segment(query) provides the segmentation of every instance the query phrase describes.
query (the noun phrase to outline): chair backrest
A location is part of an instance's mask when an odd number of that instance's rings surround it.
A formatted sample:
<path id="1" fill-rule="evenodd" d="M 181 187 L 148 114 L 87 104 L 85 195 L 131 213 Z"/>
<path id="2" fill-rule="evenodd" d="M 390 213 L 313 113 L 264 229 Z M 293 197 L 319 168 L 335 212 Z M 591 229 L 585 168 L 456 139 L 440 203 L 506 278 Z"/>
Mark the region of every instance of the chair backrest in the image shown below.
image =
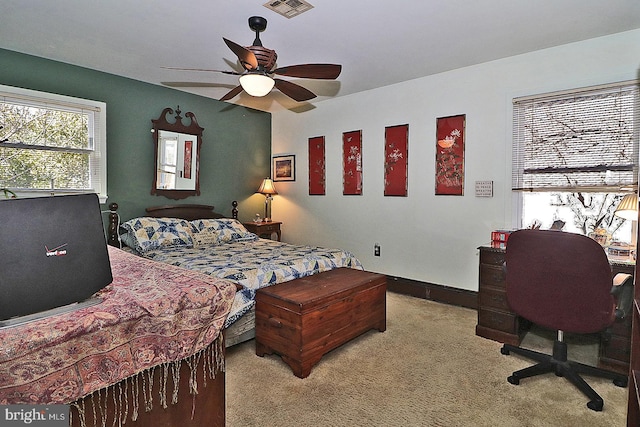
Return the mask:
<path id="1" fill-rule="evenodd" d="M 597 242 L 586 236 L 558 231 L 538 230 L 518 230 L 510 235 L 507 243 L 506 262 L 507 301 L 512 309 L 521 316 L 541 326 L 551 329 L 577 333 L 591 333 L 600 331 L 611 325 L 615 318 L 615 302 L 610 292 L 612 287 L 612 277 L 611 268 L 604 250 Z"/>

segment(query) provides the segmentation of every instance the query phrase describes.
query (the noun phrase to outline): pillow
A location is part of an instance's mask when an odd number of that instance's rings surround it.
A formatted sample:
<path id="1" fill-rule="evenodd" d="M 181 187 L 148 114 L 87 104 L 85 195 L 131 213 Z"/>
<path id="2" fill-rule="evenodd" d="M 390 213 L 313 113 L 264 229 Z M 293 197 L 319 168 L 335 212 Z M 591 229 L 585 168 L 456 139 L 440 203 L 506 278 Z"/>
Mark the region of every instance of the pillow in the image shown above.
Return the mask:
<path id="1" fill-rule="evenodd" d="M 137 239 L 135 238 L 135 234 L 127 232 L 121 235 L 120 236 L 121 243 L 125 246 L 129 248 L 136 249 Z"/>
<path id="2" fill-rule="evenodd" d="M 237 219 L 221 218 L 219 219 L 202 219 L 191 221 L 193 232 L 194 245 L 213 244 L 220 244 L 242 240 L 253 240 L 257 239 L 256 234 L 249 232 Z"/>
<path id="3" fill-rule="evenodd" d="M 141 253 L 167 246 L 178 246 L 193 247 L 192 229 L 188 221 L 176 218 L 162 218 L 140 217 L 125 222 L 121 226 L 127 233 L 122 239 L 124 243 Z"/>
<path id="4" fill-rule="evenodd" d="M 219 238 L 220 224 L 214 219 L 205 219 L 203 220 L 199 220 L 191 221 L 193 241 L 195 246 L 210 244 L 216 245 L 219 244 Z"/>

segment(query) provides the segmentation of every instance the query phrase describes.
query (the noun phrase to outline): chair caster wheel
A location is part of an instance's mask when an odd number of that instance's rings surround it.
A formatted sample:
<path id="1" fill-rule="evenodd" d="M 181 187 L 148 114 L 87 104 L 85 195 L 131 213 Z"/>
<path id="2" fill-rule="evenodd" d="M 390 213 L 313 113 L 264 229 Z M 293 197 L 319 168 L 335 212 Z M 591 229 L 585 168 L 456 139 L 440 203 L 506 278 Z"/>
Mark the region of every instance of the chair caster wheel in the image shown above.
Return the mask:
<path id="1" fill-rule="evenodd" d="M 507 379 L 508 382 L 514 385 L 519 385 L 520 381 L 519 378 L 518 378 L 514 376 L 509 376 Z"/>
<path id="2" fill-rule="evenodd" d="M 588 408 L 595 411 L 602 411 L 604 402 L 601 400 L 594 400 L 588 402 L 587 405 Z"/>
<path id="3" fill-rule="evenodd" d="M 509 350 L 504 347 L 503 346 L 500 350 L 501 354 L 505 355 L 509 355 L 510 354 Z"/>
<path id="4" fill-rule="evenodd" d="M 618 378 L 613 380 L 613 382 L 616 386 L 621 387 L 627 387 L 628 383 L 628 378 L 626 377 L 622 378 Z"/>

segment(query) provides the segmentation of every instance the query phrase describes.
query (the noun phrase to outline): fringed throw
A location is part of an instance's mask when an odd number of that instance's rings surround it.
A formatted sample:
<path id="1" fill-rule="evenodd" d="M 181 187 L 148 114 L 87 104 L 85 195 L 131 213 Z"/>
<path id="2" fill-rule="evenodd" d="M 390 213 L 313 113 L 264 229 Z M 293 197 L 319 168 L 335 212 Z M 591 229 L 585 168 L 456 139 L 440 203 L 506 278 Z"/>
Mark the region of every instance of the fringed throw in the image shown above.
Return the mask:
<path id="1" fill-rule="evenodd" d="M 211 345 L 187 358 L 155 366 L 123 380 L 109 387 L 98 390 L 71 404 L 71 424 L 77 416 L 81 427 L 105 427 L 109 425 L 113 427 L 122 427 L 130 416 L 131 421 L 137 421 L 141 406 L 145 412 L 153 411 L 154 401 L 154 377 L 159 377 L 159 383 L 156 390 L 159 403 L 162 408 L 168 408 L 167 400 L 168 383 L 172 383 L 173 389 L 170 401 L 172 405 L 178 404 L 179 397 L 180 371 L 182 363 L 186 363 L 189 369 L 189 375 L 188 388 L 193 400 L 192 417 L 195 410 L 195 397 L 198 393 L 198 369 L 202 369 L 203 387 L 207 387 L 207 379 L 215 379 L 218 372 L 225 372 L 224 351 L 224 339 L 222 333 Z"/>

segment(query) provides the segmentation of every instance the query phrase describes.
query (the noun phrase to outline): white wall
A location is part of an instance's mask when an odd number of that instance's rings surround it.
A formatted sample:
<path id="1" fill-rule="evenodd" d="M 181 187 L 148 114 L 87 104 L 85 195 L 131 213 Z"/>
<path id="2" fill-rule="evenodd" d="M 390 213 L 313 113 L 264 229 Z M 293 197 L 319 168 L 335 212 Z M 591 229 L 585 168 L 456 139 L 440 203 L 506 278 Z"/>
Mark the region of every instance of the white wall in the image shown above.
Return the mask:
<path id="1" fill-rule="evenodd" d="M 640 29 L 473 66 L 353 95 L 320 102 L 310 111 L 299 113 L 284 111 L 273 114 L 272 155 L 296 154 L 296 182 L 276 182 L 278 194 L 273 200 L 272 217 L 283 222 L 283 241 L 344 248 L 356 253 L 367 270 L 463 289 L 477 290 L 478 262 L 477 246 L 488 243 L 492 229 L 512 227 L 511 161 L 511 99 L 515 97 L 638 78 L 640 66 Z M 466 113 L 465 183 L 464 196 L 435 196 L 435 118 Z M 384 197 L 383 191 L 384 127 L 409 123 L 408 197 Z M 342 132 L 362 129 L 363 141 L 363 196 L 342 196 Z M 308 138 L 325 135 L 326 147 L 326 196 L 308 196 Z M 494 180 L 494 198 L 474 197 L 475 180 Z M 373 257 L 374 242 L 381 244 L 381 257 Z"/>

